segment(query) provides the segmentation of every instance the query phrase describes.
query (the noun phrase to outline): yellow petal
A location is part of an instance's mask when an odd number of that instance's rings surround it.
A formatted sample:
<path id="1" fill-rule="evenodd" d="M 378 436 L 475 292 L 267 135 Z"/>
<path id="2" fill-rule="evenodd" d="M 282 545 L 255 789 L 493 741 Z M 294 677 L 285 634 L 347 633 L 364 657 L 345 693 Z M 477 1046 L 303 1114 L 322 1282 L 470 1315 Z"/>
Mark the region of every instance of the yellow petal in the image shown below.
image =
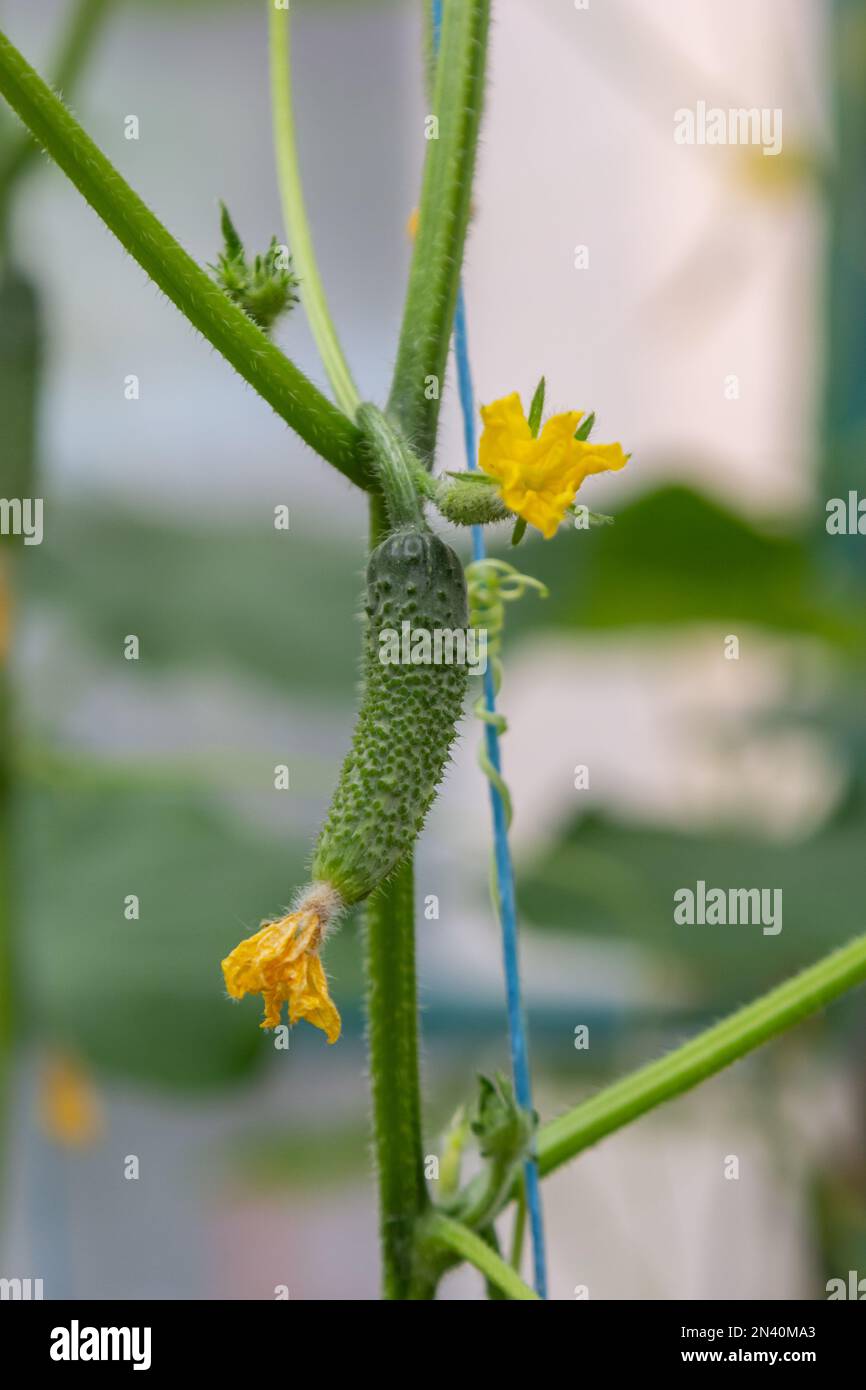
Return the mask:
<path id="1" fill-rule="evenodd" d="M 516 465 L 525 458 L 533 443 L 530 429 L 524 414 L 519 396 L 516 392 L 480 409 L 485 426 L 479 446 L 479 465 L 482 470 L 499 481 L 503 476 L 503 469 L 510 464 Z"/>
<path id="2" fill-rule="evenodd" d="M 581 455 L 581 465 L 585 477 L 607 471 L 618 471 L 626 465 L 628 458 L 619 443 L 603 445 L 586 442 L 582 447 L 585 452 Z"/>
<path id="3" fill-rule="evenodd" d="M 576 411 L 562 413 L 552 416 L 545 422 L 538 439 L 538 443 L 541 448 L 551 447 L 557 443 L 570 444 L 580 444 L 573 438 L 584 412 Z"/>

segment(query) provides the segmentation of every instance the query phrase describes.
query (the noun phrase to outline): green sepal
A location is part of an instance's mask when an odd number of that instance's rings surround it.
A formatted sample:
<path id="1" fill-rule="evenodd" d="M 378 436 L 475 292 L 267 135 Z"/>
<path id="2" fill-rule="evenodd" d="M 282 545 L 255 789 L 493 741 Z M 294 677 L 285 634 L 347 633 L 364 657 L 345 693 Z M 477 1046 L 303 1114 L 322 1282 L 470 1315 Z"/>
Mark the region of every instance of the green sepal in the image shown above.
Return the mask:
<path id="1" fill-rule="evenodd" d="M 544 405 L 546 386 L 546 379 L 542 376 L 535 390 L 531 403 L 528 418 L 529 427 L 533 438 L 537 438 L 540 428 Z"/>
<path id="2" fill-rule="evenodd" d="M 575 432 L 574 439 L 583 443 L 588 440 L 595 423 L 596 415 L 593 411 L 582 421 Z"/>
<path id="3" fill-rule="evenodd" d="M 598 527 L 602 526 L 613 525 L 615 521 L 614 517 L 610 515 L 596 512 L 586 509 L 587 519 L 589 523 L 589 527 Z M 573 517 L 577 515 L 577 507 L 583 504 L 572 503 L 565 511 Z M 573 529 L 586 529 L 577 527 Z"/>
<path id="4" fill-rule="evenodd" d="M 468 482 L 476 484 L 482 484 L 491 487 L 498 487 L 496 480 L 492 478 L 488 475 L 478 470 L 463 470 L 457 471 L 445 470 L 443 476 L 452 478 L 464 482 Z"/>
<path id="5" fill-rule="evenodd" d="M 245 259 L 245 253 L 243 244 L 235 227 L 225 203 L 220 201 L 221 216 L 220 225 L 224 243 L 224 254 L 227 259 L 234 260 L 238 259 L 243 263 Z"/>
<path id="6" fill-rule="evenodd" d="M 511 546 L 517 546 L 522 539 L 527 527 L 527 522 L 525 518 L 519 517 L 516 522 L 511 537 Z"/>

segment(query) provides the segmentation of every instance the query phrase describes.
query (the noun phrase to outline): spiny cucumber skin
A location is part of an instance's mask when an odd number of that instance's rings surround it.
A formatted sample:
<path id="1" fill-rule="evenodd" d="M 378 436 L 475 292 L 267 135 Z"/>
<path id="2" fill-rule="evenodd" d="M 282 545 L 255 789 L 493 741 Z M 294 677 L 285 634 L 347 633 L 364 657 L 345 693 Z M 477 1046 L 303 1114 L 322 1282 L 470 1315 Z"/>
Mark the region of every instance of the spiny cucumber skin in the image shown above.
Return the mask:
<path id="1" fill-rule="evenodd" d="M 379 660 L 381 630 L 390 628 L 401 634 L 404 620 L 414 629 L 466 629 L 468 618 L 465 580 L 459 558 L 442 540 L 422 528 L 406 527 L 391 534 L 374 550 L 368 563 L 365 619 L 364 692 L 351 747 L 317 845 L 312 868 L 314 877 L 334 885 L 348 906 L 362 900 L 389 876 L 417 838 L 444 772 L 465 697 L 468 676 L 465 665 L 384 664 Z"/>

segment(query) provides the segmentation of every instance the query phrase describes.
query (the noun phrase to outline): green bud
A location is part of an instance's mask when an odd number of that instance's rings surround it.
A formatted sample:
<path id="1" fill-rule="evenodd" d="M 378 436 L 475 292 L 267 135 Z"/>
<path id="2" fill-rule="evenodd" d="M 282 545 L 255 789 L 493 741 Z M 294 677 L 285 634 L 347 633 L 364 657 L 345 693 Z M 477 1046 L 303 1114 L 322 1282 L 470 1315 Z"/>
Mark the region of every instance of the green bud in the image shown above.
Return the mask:
<path id="1" fill-rule="evenodd" d="M 513 515 L 505 505 L 495 481 L 482 474 L 471 472 L 448 474 L 437 483 L 434 498 L 437 508 L 446 519 L 457 525 L 487 524 L 504 520 Z"/>
<path id="2" fill-rule="evenodd" d="M 477 1140 L 480 1154 L 484 1161 L 482 1169 L 458 1193 L 448 1196 L 443 1208 L 476 1231 L 485 1231 L 508 1200 L 518 1173 L 531 1150 L 537 1123 L 537 1114 L 518 1107 L 511 1084 L 503 1075 L 497 1074 L 493 1080 L 480 1075 L 478 1096 L 473 1111 L 470 1127 Z"/>
<path id="3" fill-rule="evenodd" d="M 479 1092 L 471 1127 L 478 1140 L 480 1153 L 484 1157 L 514 1162 L 520 1161 L 528 1150 L 537 1121 L 536 1115 L 522 1109 L 517 1105 L 510 1081 L 499 1072 L 492 1081 L 483 1075 L 479 1077 Z"/>
<path id="4" fill-rule="evenodd" d="M 272 238 L 269 248 L 263 255 L 257 255 L 251 265 L 247 260 L 244 247 L 225 205 L 221 204 L 221 228 L 224 246 L 216 265 L 209 267 L 221 288 L 264 332 L 268 332 L 281 314 L 298 302 L 298 284 L 287 249 Z"/>

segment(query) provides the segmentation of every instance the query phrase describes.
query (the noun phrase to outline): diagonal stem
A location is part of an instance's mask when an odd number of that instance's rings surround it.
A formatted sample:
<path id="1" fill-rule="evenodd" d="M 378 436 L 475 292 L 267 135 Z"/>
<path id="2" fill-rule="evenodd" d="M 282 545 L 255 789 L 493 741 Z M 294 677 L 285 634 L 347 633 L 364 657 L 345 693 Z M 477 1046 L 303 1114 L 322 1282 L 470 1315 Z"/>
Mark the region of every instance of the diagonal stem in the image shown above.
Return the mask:
<path id="1" fill-rule="evenodd" d="M 342 410 L 353 420 L 360 403 L 360 396 L 347 363 L 330 314 L 318 267 L 304 199 L 299 166 L 292 97 L 291 68 L 291 21 L 289 9 L 276 9 L 272 0 L 267 0 L 269 11 L 270 72 L 274 143 L 278 178 L 285 224 L 295 268 L 299 277 L 301 298 L 324 366 L 336 399 Z"/>
<path id="2" fill-rule="evenodd" d="M 866 982 L 866 936 L 861 936 L 790 979 L 666 1056 L 634 1072 L 539 1130 L 538 1157 L 542 1175 L 548 1174 L 588 1147 L 668 1100 L 673 1099 L 821 1008 L 847 991 Z"/>
<path id="3" fill-rule="evenodd" d="M 358 486 L 368 487 L 368 476 L 358 456 L 359 435 L 355 427 L 206 275 L 129 186 L 61 102 L 4 35 L 0 33 L 0 92 L 125 248 L 188 319 L 298 434 L 315 450 Z"/>

